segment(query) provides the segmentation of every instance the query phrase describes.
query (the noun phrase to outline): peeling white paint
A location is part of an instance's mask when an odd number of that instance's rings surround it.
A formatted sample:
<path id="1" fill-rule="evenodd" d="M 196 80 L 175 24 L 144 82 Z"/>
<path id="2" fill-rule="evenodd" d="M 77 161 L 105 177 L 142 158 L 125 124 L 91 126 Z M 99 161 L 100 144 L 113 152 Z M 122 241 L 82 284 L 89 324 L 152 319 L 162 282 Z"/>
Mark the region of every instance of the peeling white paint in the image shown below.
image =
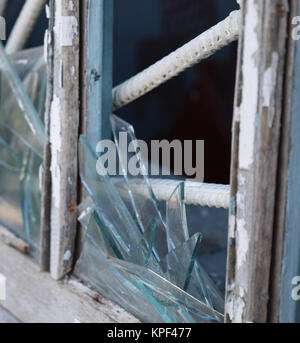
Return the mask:
<path id="1" fill-rule="evenodd" d="M 53 30 L 56 36 L 59 37 L 60 37 L 61 24 L 60 22 L 62 14 L 62 0 L 56 0 L 55 3 L 55 20 Z"/>
<path id="2" fill-rule="evenodd" d="M 61 149 L 62 143 L 61 138 L 60 109 L 60 100 L 59 98 L 55 93 L 51 104 L 51 112 L 50 110 L 51 121 L 50 130 L 51 134 L 50 141 L 52 145 L 52 147 L 55 147 L 59 152 Z"/>
<path id="3" fill-rule="evenodd" d="M 60 185 L 61 175 L 61 171 L 59 166 L 53 162 L 54 163 L 51 163 L 52 183 L 52 197 L 53 207 L 57 208 L 57 210 L 60 206 Z M 57 160 L 57 152 L 52 154 L 53 161 Z"/>
<path id="4" fill-rule="evenodd" d="M 237 223 L 237 234 L 236 232 L 237 238 L 237 250 L 236 263 L 237 269 L 242 268 L 243 266 L 247 261 L 247 256 L 249 248 L 249 237 L 248 232 L 246 228 L 246 223 L 244 219 L 238 219 L 238 217 L 236 221 Z"/>
<path id="5" fill-rule="evenodd" d="M 268 127 L 270 128 L 272 127 L 275 114 L 275 109 L 274 102 L 275 100 L 274 93 L 276 85 L 277 72 L 279 60 L 279 57 L 277 52 L 273 52 L 272 55 L 272 61 L 270 67 L 264 72 L 263 85 L 263 106 L 269 108 L 268 115 Z"/>
<path id="6" fill-rule="evenodd" d="M 63 66 L 63 62 L 64 61 L 60 60 L 59 65 L 59 87 L 62 88 L 63 88 L 63 73 L 64 71 L 63 68 L 64 70 Z"/>
<path id="7" fill-rule="evenodd" d="M 74 16 L 66 16 L 62 15 L 62 0 L 56 0 L 55 11 L 55 19 L 54 32 L 57 38 L 57 48 L 59 51 L 61 47 L 64 47 L 73 46 L 73 42 L 74 36 L 78 35 L 79 34 L 78 27 L 78 21 L 76 17 Z M 69 6 L 74 3 L 70 1 Z"/>
<path id="8" fill-rule="evenodd" d="M 51 162 L 52 182 L 52 200 L 55 208 L 59 208 L 60 204 L 60 198 L 59 194 L 60 190 L 60 176 L 59 157 L 59 153 L 61 150 L 62 145 L 61 134 L 60 106 L 60 100 L 54 93 L 53 100 L 51 105 L 50 118 L 50 141 L 52 149 L 51 148 L 52 154 Z"/>
<path id="9" fill-rule="evenodd" d="M 70 11 L 73 11 L 75 7 L 74 8 L 74 4 L 72 0 L 69 0 L 69 7 Z"/>
<path id="10" fill-rule="evenodd" d="M 245 308 L 246 305 L 244 299 L 245 293 L 243 288 L 241 286 L 239 289 L 239 295 L 236 299 L 236 304 L 235 308 L 234 321 L 236 323 L 243 323 L 243 315 Z"/>
<path id="11" fill-rule="evenodd" d="M 72 66 L 71 69 L 71 75 L 74 76 L 76 71 L 76 70 L 75 66 Z"/>
<path id="12" fill-rule="evenodd" d="M 245 25 L 245 35 L 246 39 L 244 43 L 243 59 L 244 67 L 243 66 L 244 74 L 244 85 L 242 102 L 240 108 L 240 131 L 239 154 L 239 167 L 242 169 L 249 169 L 254 159 L 255 120 L 257 107 L 258 91 L 258 86 L 259 66 L 257 62 L 257 53 L 259 49 L 259 38 L 257 33 L 258 19 L 257 13 L 255 8 L 256 4 L 252 6 L 249 6 Z"/>
<path id="13" fill-rule="evenodd" d="M 78 35 L 78 22 L 76 17 L 74 16 L 62 16 L 61 19 L 60 41 L 61 46 L 65 47 L 69 46 L 73 46 L 73 40 L 75 35 Z"/>
<path id="14" fill-rule="evenodd" d="M 71 251 L 69 250 L 67 250 L 64 255 L 64 261 L 69 261 L 71 259 L 72 255 Z"/>

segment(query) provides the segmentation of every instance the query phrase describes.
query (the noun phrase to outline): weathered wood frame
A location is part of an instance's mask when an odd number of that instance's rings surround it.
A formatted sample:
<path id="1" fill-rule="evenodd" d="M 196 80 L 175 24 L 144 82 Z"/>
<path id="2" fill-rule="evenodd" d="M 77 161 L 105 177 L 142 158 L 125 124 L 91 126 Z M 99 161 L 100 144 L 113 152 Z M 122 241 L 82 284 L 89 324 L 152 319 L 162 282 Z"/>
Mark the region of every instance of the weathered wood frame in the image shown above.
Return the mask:
<path id="1" fill-rule="evenodd" d="M 300 277 L 300 232 L 299 228 L 300 218 L 299 204 L 300 181 L 300 152 L 300 105 L 299 98 L 300 86 L 299 82 L 300 78 L 300 42 L 299 38 L 295 39 L 293 33 L 299 34 L 300 0 L 293 0 L 290 4 L 289 33 L 287 46 L 288 54 L 285 77 L 285 84 L 284 107 L 281 134 L 281 144 L 278 177 L 277 205 L 276 210 L 277 215 L 276 219 L 276 235 L 274 240 L 273 255 L 273 260 L 271 272 L 271 286 L 270 321 L 290 322 L 291 323 L 300 322 L 300 302 L 292 298 L 292 291 L 298 284 L 293 284 L 293 280 L 296 276 Z"/>
<path id="2" fill-rule="evenodd" d="M 254 0 L 243 0 L 243 23 L 239 49 L 233 129 L 233 139 L 231 181 L 231 202 L 229 226 L 227 284 L 226 303 L 226 322 L 274 322 L 297 321 L 297 310 L 299 315 L 299 305 L 291 299 L 292 276 L 299 275 L 300 248 L 298 227 L 299 217 L 297 194 L 299 194 L 299 160 L 297 153 L 300 147 L 299 136 L 299 104 L 296 94 L 299 89 L 298 82 L 300 62 L 295 42 L 292 37 L 292 18 L 299 13 L 299 0 L 268 0 L 264 1 Z"/>
<path id="3" fill-rule="evenodd" d="M 43 184 L 43 202 L 41 248 L 41 270 L 45 271 L 49 269 L 54 279 L 61 279 L 72 270 L 75 258 L 78 254 L 76 249 L 81 246 L 76 244 L 77 227 L 77 215 L 76 208 L 83 196 L 78 183 L 78 137 L 80 133 L 84 133 L 95 147 L 100 139 L 109 138 L 110 132 L 109 118 L 112 106 L 112 43 L 113 21 L 113 0 L 90 0 L 74 1 L 60 0 L 50 2 L 50 18 L 48 36 L 48 90 L 46 120 L 46 131 L 48 135 L 46 139 Z"/>
<path id="4" fill-rule="evenodd" d="M 37 264 L 30 257 L 0 241 L 0 272 L 7 277 L 7 292 L 5 301 L 0 301 L 0 305 L 13 314 L 20 322 L 33 323 L 129 323 L 139 322 L 132 316 L 118 306 L 103 298 L 96 292 L 88 288 L 74 278 L 66 278 L 59 282 L 55 281 L 48 273 L 41 273 Z"/>
<path id="5" fill-rule="evenodd" d="M 53 65 L 57 66 L 53 70 L 53 90 L 50 114 L 50 124 L 49 131 L 50 135 L 51 165 L 51 232 L 50 271 L 53 278 L 60 279 L 72 270 L 75 243 L 77 220 L 76 208 L 77 204 L 77 186 L 78 178 L 77 147 L 79 127 L 79 108 L 80 104 L 79 91 L 79 79 L 80 33 L 79 29 L 80 19 L 80 10 L 78 1 L 59 0 L 54 2 L 53 15 Z"/>

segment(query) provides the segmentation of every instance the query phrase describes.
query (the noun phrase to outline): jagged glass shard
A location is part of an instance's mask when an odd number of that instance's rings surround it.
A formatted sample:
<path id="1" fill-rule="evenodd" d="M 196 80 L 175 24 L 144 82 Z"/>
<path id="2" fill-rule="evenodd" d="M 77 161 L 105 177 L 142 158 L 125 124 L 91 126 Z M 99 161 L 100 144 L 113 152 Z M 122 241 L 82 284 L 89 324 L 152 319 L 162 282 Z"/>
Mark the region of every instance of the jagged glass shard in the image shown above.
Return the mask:
<path id="1" fill-rule="evenodd" d="M 158 273 L 162 273 L 159 264 L 154 256 L 153 251 L 153 247 L 156 235 L 156 230 L 157 226 L 154 220 L 148 224 L 150 225 L 143 234 L 140 242 L 136 249 L 129 255 L 127 256 L 126 260 L 143 266 L 146 266 L 158 272 Z"/>
<path id="2" fill-rule="evenodd" d="M 28 49 L 16 52 L 8 56 L 11 63 L 16 71 L 21 81 L 24 82 L 29 74 L 33 73 L 32 72 L 40 69 L 39 66 L 41 65 L 44 73 L 46 68 L 44 60 L 44 46 L 37 47 Z"/>
<path id="3" fill-rule="evenodd" d="M 96 154 L 85 137 L 80 136 L 79 149 L 80 171 L 81 180 L 89 195 L 94 201 L 103 232 L 112 240 L 111 242 L 122 256 L 131 252 L 137 247 L 141 239 L 141 234 L 135 223 L 132 219 L 125 205 L 107 175 L 102 176 L 98 174 L 96 170 L 97 158 Z"/>
<path id="4" fill-rule="evenodd" d="M 85 208 L 83 214 L 89 214 L 89 221 L 80 219 L 86 228 L 86 235 L 83 253 L 76 267 L 76 274 L 85 280 L 94 280 L 94 286 L 98 287 L 100 292 L 122 305 L 122 299 L 119 299 L 114 289 L 108 288 L 111 283 L 109 278 L 101 277 L 103 270 L 111 274 L 111 278 L 123 282 L 122 297 L 133 297 L 132 291 L 137 293 L 140 300 L 149 302 L 152 310 L 166 322 L 211 322 L 223 320 L 220 313 L 223 309 L 224 300 L 208 275 L 201 266 L 197 258 L 202 236 L 198 231 L 190 237 L 188 229 L 184 199 L 184 184 L 180 183 L 172 194 L 166 205 L 166 221 L 162 215 L 152 191 L 139 145 L 131 126 L 113 115 L 112 124 L 121 170 L 121 175 L 111 177 L 106 174 L 103 156 L 109 156 L 103 149 L 97 156 L 83 135 L 80 139 L 80 173 L 83 184 L 92 199 L 88 202 L 90 209 Z M 134 302 L 125 308 L 147 321 L 153 321 L 146 315 L 141 315 L 141 304 Z M 133 176 L 127 172 L 127 163 L 132 163 L 132 159 L 144 172 Z M 88 259 L 93 275 L 88 275 L 82 266 L 86 265 Z M 103 262 L 103 255 L 110 258 L 108 265 Z M 90 254 L 93 249 L 94 255 L 90 259 Z M 101 271 L 96 267 L 101 265 Z"/>
<path id="5" fill-rule="evenodd" d="M 186 214 L 186 209 L 184 201 L 185 187 L 184 183 L 180 183 L 176 188 L 167 202 L 166 219 L 167 217 L 167 231 L 169 250 L 174 246 L 177 247 L 165 258 L 173 262 L 173 270 L 172 275 L 183 275 L 175 271 L 178 270 L 187 270 L 186 279 L 182 280 L 177 280 L 173 278 L 174 283 L 198 299 L 203 301 L 209 306 L 223 313 L 224 304 L 224 300 L 214 283 L 196 259 L 202 235 L 199 236 L 199 240 L 196 249 L 192 249 L 192 247 L 186 243 L 181 242 L 189 242 L 189 235 Z M 189 259 L 185 260 L 188 255 Z M 171 280 L 171 276 L 167 280 Z"/>
<path id="6" fill-rule="evenodd" d="M 189 235 L 186 216 L 186 211 L 184 201 L 184 197 L 185 191 L 184 186 L 184 182 L 181 182 L 176 188 L 167 202 L 166 216 L 167 238 L 169 251 L 177 247 L 181 246 L 183 241 L 184 242 L 189 239 Z"/>
<path id="7" fill-rule="evenodd" d="M 185 290 L 189 288 L 191 281 L 191 276 L 194 268 L 196 256 L 198 252 L 202 236 L 200 233 L 196 233 L 188 240 L 183 243 L 178 247 L 174 249 L 169 253 L 162 259 L 162 264 L 164 265 L 163 270 L 167 270 L 165 274 L 167 279 L 179 287 Z M 194 292 L 194 296 L 202 300 L 202 294 L 198 292 Z"/>
<path id="8" fill-rule="evenodd" d="M 206 271 L 197 260 L 194 267 L 192 272 L 191 279 L 193 280 L 193 284 L 191 282 L 186 292 L 193 294 L 193 290 L 189 288 L 195 284 L 201 286 L 201 290 L 207 304 L 211 307 L 224 314 L 224 295 L 223 297 L 218 288 Z"/>
<path id="9" fill-rule="evenodd" d="M 1 110 L 0 123 L 5 127 L 9 128 L 23 139 L 24 143 L 34 152 L 42 157 L 43 153 L 44 131 L 44 127 L 41 120 L 28 95 L 24 89 L 24 86 L 21 81 L 15 70 L 11 64 L 8 57 L 5 53 L 2 45 L 0 42 L 0 63 L 1 85 Z"/>
<path id="10" fill-rule="evenodd" d="M 152 189 L 148 176 L 148 170 L 142 157 L 142 150 L 146 148 L 140 145 L 143 143 L 136 139 L 133 127 L 123 120 L 112 114 L 111 119 L 112 129 L 118 153 L 120 169 L 123 176 L 123 181 L 116 184 L 120 193 L 127 194 L 128 200 L 127 204 L 130 212 L 135 219 L 139 226 L 141 231 L 144 232 L 151 222 L 155 221 L 156 225 L 156 236 L 153 246 L 154 252 L 158 261 L 168 252 L 165 221 L 162 215 Z"/>
<path id="11" fill-rule="evenodd" d="M 150 289 L 154 291 L 157 295 L 153 294 L 159 302 L 159 296 L 162 296 L 162 302 L 167 306 L 175 305 L 176 311 L 178 311 L 188 318 L 189 321 L 196 322 L 221 322 L 225 319 L 222 314 L 216 311 L 179 288 L 170 282 L 154 272 L 146 268 L 141 267 L 128 262 L 119 260 L 114 258 L 110 258 L 109 261 L 116 267 L 128 273 L 141 282 Z"/>
<path id="12" fill-rule="evenodd" d="M 23 61 L 18 64 L 18 71 L 23 80 L 23 84 L 0 43 L 0 181 L 0 224 L 11 230 L 30 244 L 30 253 L 38 259 L 40 222 L 40 201 L 39 172 L 42 161 L 44 130 L 42 121 L 34 107 L 32 100 L 35 104 L 45 102 L 45 90 L 42 86 L 45 76 L 45 67 L 42 61 L 42 51 L 35 50 L 36 61 L 41 61 L 37 64 L 33 63 L 29 69 L 22 57 L 22 52 L 18 53 L 18 58 L 13 61 Z M 41 106 L 40 111 L 44 112 Z"/>
<path id="13" fill-rule="evenodd" d="M 25 233 L 23 223 L 21 199 L 22 189 L 20 181 L 23 160 L 20 148 L 21 143 L 7 129 L 0 125 L 0 181 L 0 223 L 3 225 L 20 233 Z"/>
<path id="14" fill-rule="evenodd" d="M 39 242 L 40 218 L 40 200 L 39 177 L 39 170 L 42 163 L 42 158 L 26 146 L 21 139 L 8 129 L 0 124 L 0 222 L 4 226 L 13 231 L 29 243 L 31 247 L 31 253 L 36 257 L 38 256 Z"/>
<path id="15" fill-rule="evenodd" d="M 153 245 L 156 235 L 156 220 L 149 221 L 149 225 L 145 232 L 141 233 L 131 217 L 127 209 L 122 200 L 108 176 L 102 176 L 97 173 L 95 167 L 97 161 L 96 154 L 84 136 L 80 137 L 80 173 L 82 181 L 91 198 L 95 208 L 92 215 L 96 224 L 104 239 L 110 247 L 110 251 L 109 256 L 114 256 L 134 262 L 149 265 L 160 273 L 159 266 L 152 253 Z"/>
<path id="16" fill-rule="evenodd" d="M 39 54 L 39 58 L 38 58 L 36 63 L 30 71 L 26 75 L 23 81 L 24 87 L 29 96 L 32 101 L 39 116 L 43 121 L 45 109 L 46 88 L 47 84 L 47 74 L 45 65 L 43 52 L 39 49 L 34 49 L 36 54 Z"/>
<path id="17" fill-rule="evenodd" d="M 166 312 L 164 306 L 159 305 L 155 299 L 152 299 L 151 292 L 140 282 L 136 280 L 126 273 L 121 270 L 115 268 L 107 260 L 107 256 L 114 256 L 114 252 L 110 245 L 105 240 L 93 215 L 95 208 L 93 202 L 89 201 L 82 206 L 84 209 L 79 218 L 81 223 L 85 229 L 85 234 L 83 250 L 74 270 L 74 274 L 89 284 L 92 284 L 99 292 L 117 303 L 133 314 L 141 320 L 147 322 L 175 322 L 175 318 Z"/>

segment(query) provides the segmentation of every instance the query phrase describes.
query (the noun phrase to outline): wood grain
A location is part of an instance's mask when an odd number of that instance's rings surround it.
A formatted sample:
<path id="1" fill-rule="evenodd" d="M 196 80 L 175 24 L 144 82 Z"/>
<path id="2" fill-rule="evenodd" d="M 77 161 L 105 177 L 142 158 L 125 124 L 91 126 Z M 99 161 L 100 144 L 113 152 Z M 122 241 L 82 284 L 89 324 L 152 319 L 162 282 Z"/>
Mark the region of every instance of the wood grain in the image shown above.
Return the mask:
<path id="1" fill-rule="evenodd" d="M 48 273 L 39 273 L 39 266 L 29 257 L 22 254 L 16 250 L 0 242 L 0 273 L 6 277 L 7 281 L 7 292 L 6 301 L 0 303 L 0 305 L 21 321 L 27 323 L 72 323 L 76 322 L 87 323 L 131 323 L 138 322 L 138 320 L 119 307 L 88 288 L 75 279 L 65 279 L 60 282 L 53 280 Z"/>
<path id="2" fill-rule="evenodd" d="M 231 181 L 234 186 L 232 190 L 232 203 L 230 211 L 229 234 L 228 275 L 226 297 L 226 318 L 228 322 L 266 322 L 268 315 L 269 289 L 275 209 L 277 168 L 278 164 L 280 132 L 286 51 L 288 4 L 288 0 L 244 0 L 243 5 L 243 25 L 240 42 L 242 48 L 239 55 L 237 85 L 234 114 L 234 138 L 232 172 Z"/>
<path id="3" fill-rule="evenodd" d="M 51 166 L 51 182 L 52 186 L 51 209 L 51 247 L 50 270 L 52 277 L 58 280 L 71 271 L 73 264 L 74 249 L 77 223 L 77 215 L 76 211 L 77 201 L 78 162 L 77 154 L 79 123 L 79 79 L 80 73 L 79 66 L 80 18 L 78 1 L 61 0 L 55 1 L 54 18 L 54 46 L 53 97 L 51 105 L 50 124 Z"/>

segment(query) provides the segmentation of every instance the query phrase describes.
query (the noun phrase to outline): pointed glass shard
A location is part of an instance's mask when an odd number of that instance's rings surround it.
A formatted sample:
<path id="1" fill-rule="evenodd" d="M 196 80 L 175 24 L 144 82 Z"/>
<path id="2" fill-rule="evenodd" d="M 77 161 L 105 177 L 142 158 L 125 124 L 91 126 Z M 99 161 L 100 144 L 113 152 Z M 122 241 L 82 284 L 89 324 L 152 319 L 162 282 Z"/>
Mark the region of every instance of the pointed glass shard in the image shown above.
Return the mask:
<path id="1" fill-rule="evenodd" d="M 39 97 L 39 101 L 45 96 L 45 92 L 41 93 L 40 86 L 40 82 L 43 77 L 35 77 L 35 81 L 29 78 L 25 88 L 30 94 L 30 96 L 26 93 L 24 86 L 19 77 L 9 58 L 5 53 L 2 45 L 0 42 L 0 177 L 1 181 L 0 190 L 0 223 L 30 244 L 30 252 L 37 260 L 39 255 L 40 210 L 40 201 L 39 172 L 42 161 L 44 134 L 44 130 L 42 122 L 30 98 Z M 31 73 L 30 68 L 25 68 L 26 72 L 22 74 L 24 78 Z M 41 65 L 40 69 L 44 74 L 45 68 Z M 41 53 L 38 59 L 41 60 Z"/>
<path id="2" fill-rule="evenodd" d="M 87 140 L 84 136 L 80 136 L 79 149 L 80 171 L 81 180 L 85 188 L 89 195 L 93 200 L 96 207 L 98 218 L 101 222 L 102 229 L 112 241 L 111 242 L 122 256 L 128 254 L 137 247 L 141 239 L 141 234 L 135 223 L 132 219 L 127 209 L 115 188 L 111 182 L 108 175 L 101 176 L 96 172 L 97 156 Z"/>
<path id="3" fill-rule="evenodd" d="M 130 125 L 113 115 L 111 120 L 119 159 L 109 155 L 107 151 L 97 148 L 98 155 L 93 150 L 84 137 L 80 137 L 80 172 L 82 181 L 90 196 L 94 207 L 93 211 L 83 211 L 90 214 L 89 224 L 84 224 L 91 235 L 87 234 L 83 253 L 76 268 L 78 273 L 86 277 L 85 271 L 79 266 L 88 262 L 83 257 L 91 252 L 86 249 L 87 241 L 91 241 L 90 249 L 94 249 L 95 253 L 93 259 L 89 258 L 90 267 L 99 277 L 95 282 L 111 299 L 121 303 L 114 291 L 108 289 L 108 279 L 102 278 L 96 267 L 99 263 L 98 259 L 101 254 L 110 257 L 109 269 L 113 277 L 123 281 L 123 297 L 130 296 L 133 289 L 143 301 L 149 302 L 153 310 L 166 322 L 209 322 L 220 321 L 219 305 L 225 301 L 215 292 L 216 288 L 197 260 L 198 252 L 202 236 L 199 232 L 189 237 L 184 199 L 184 184 L 180 183 L 171 196 L 166 206 L 166 222 L 162 215 L 158 203 L 153 194 L 146 170 L 146 165 L 143 161 L 140 142 L 136 140 L 133 129 Z M 106 169 L 111 161 L 115 161 L 120 168 L 119 175 L 108 176 Z M 133 311 L 140 313 L 140 305 L 134 302 Z M 132 175 L 132 163 L 140 171 Z M 204 306 L 205 311 L 200 311 L 197 307 Z M 97 246 L 100 252 L 98 258 L 96 251 Z M 196 306 L 194 310 L 190 302 Z"/>
<path id="4" fill-rule="evenodd" d="M 38 260 L 40 223 L 40 201 L 39 174 L 42 158 L 25 145 L 21 139 L 5 127 L 0 124 L 0 177 L 1 181 L 0 188 L 0 223 L 28 242 L 30 246 L 30 253 Z"/>
<path id="5" fill-rule="evenodd" d="M 164 260 L 169 261 L 169 268 L 172 263 L 172 275 L 183 275 L 175 271 L 178 270 L 187 270 L 187 274 L 184 281 L 179 279 L 177 280 L 173 278 L 174 283 L 198 299 L 204 302 L 209 306 L 216 309 L 221 312 L 223 312 L 224 300 L 214 283 L 206 272 L 200 265 L 196 258 L 199 250 L 199 245 L 195 250 L 190 246 L 191 242 L 185 243 L 189 241 L 189 236 L 186 215 L 186 209 L 184 201 L 184 196 L 185 192 L 184 183 L 180 183 L 176 188 L 167 203 L 167 211 L 166 215 L 167 221 L 167 231 L 169 250 L 174 246 L 177 248 L 174 248 Z M 191 261 L 189 266 L 189 257 Z M 167 280 L 171 280 L 171 276 Z"/>
<path id="6" fill-rule="evenodd" d="M 222 322 L 224 319 L 223 315 L 208 306 L 204 303 L 198 300 L 182 290 L 170 282 L 149 269 L 132 264 L 128 262 L 110 258 L 109 261 L 116 267 L 128 273 L 141 282 L 155 293 L 151 294 L 159 301 L 161 302 L 166 306 L 170 306 L 169 311 L 173 305 L 173 310 L 184 317 L 190 322 Z M 161 296 L 161 300 L 159 300 L 159 296 Z"/>
<path id="7" fill-rule="evenodd" d="M 0 42 L 0 62 L 1 84 L 1 103 L 0 112 L 1 110 L 0 122 L 3 126 L 8 128 L 20 136 L 28 147 L 37 154 L 42 157 L 43 153 L 44 131 L 44 127 L 41 120 L 28 95 L 24 89 L 24 86 L 21 81 L 15 70 L 11 64 L 3 48 L 3 46 Z"/>
<path id="8" fill-rule="evenodd" d="M 144 232 L 151 222 L 155 221 L 156 225 L 156 234 L 153 246 L 154 253 L 158 261 L 168 252 L 165 221 L 159 209 L 158 203 L 154 195 L 148 176 L 148 168 L 143 158 L 143 152 L 147 147 L 140 141 L 136 139 L 133 127 L 129 124 L 116 116 L 112 114 L 111 119 L 112 130 L 118 151 L 120 174 L 125 180 L 117 185 L 122 193 L 126 189 L 129 198 L 128 205 L 130 212 L 135 219 L 139 226 L 141 231 Z"/>
<path id="9" fill-rule="evenodd" d="M 184 201 L 184 197 L 185 191 L 184 186 L 184 182 L 181 182 L 176 188 L 169 199 L 167 203 L 166 216 L 167 238 L 169 251 L 170 251 L 182 245 L 182 243 L 189 239 L 189 235 L 186 216 L 186 211 Z"/>
<path id="10" fill-rule="evenodd" d="M 188 240 L 176 248 L 170 251 L 162 260 L 162 264 L 164 265 L 163 270 L 165 270 L 165 276 L 169 281 L 173 283 L 180 288 L 186 290 L 189 288 L 191 280 L 191 276 L 194 268 L 196 256 L 198 252 L 202 237 L 201 233 L 197 233 Z M 202 300 L 202 294 L 197 291 L 197 294 L 192 294 L 197 298 Z"/>
<path id="11" fill-rule="evenodd" d="M 145 322 L 176 322 L 172 315 L 165 312 L 165 307 L 160 305 L 157 300 L 152 298 L 152 293 L 139 281 L 133 278 L 128 274 L 119 269 L 115 268 L 108 262 L 107 257 L 114 255 L 114 251 L 106 241 L 93 215 L 95 208 L 93 203 L 90 201 L 85 203 L 80 216 L 80 221 L 85 228 L 84 243 L 82 253 L 75 267 L 74 274 L 82 280 L 92 285 L 104 296 L 114 301 L 141 320 Z"/>

